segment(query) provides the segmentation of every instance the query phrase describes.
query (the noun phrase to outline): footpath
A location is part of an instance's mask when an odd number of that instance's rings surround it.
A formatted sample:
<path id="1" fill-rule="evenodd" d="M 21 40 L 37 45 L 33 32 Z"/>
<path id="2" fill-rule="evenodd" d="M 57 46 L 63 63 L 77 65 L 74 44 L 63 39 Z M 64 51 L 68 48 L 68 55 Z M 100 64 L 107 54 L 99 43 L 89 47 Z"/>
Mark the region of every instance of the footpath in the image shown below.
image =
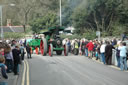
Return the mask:
<path id="1" fill-rule="evenodd" d="M 14 73 L 8 73 L 8 85 L 17 85 L 17 83 L 19 75 L 14 75 Z"/>
<path id="2" fill-rule="evenodd" d="M 8 77 L 8 85 L 21 85 L 22 76 L 23 70 L 23 61 L 21 65 L 20 63 L 19 69 L 20 67 L 19 72 L 20 70 L 19 75 L 14 75 L 14 73 L 13 72 L 9 73 L 7 73 Z"/>

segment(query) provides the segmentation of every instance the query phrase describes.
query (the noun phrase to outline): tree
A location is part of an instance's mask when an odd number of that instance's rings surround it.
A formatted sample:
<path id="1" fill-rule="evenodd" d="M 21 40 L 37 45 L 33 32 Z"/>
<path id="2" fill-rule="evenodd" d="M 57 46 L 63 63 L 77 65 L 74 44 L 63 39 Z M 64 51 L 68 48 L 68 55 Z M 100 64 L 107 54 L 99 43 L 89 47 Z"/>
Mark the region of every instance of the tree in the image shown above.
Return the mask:
<path id="1" fill-rule="evenodd" d="M 117 10 L 118 8 L 121 4 L 121 0 L 98 0 L 94 1 L 86 0 L 86 2 L 88 4 L 82 4 L 76 8 L 75 13 L 74 11 L 72 19 L 75 27 L 79 34 L 80 31 L 82 33 L 84 30 L 83 29 L 89 30 L 88 29 L 96 31 L 98 30 L 104 32 L 102 31 L 109 32 L 112 30 L 112 26 L 113 22 L 118 20 L 117 15 L 118 17 L 118 12 Z M 81 2 L 84 3 L 85 1 Z"/>
<path id="2" fill-rule="evenodd" d="M 71 17 L 75 8 L 84 0 L 64 0 L 62 6 L 62 25 L 67 27 L 68 26 L 72 26 L 72 18 Z"/>
<path id="3" fill-rule="evenodd" d="M 57 20 L 57 15 L 53 13 L 49 12 L 51 13 L 46 14 L 46 15 L 36 19 L 31 22 L 30 21 L 30 25 L 31 27 L 33 32 L 35 33 L 39 33 L 41 31 L 39 30 L 45 29 L 49 29 L 47 28 L 52 27 L 58 25 Z"/>
<path id="4" fill-rule="evenodd" d="M 2 1 L 0 0 L 0 4 L 1 2 L 4 6 L 4 3 L 8 4 L 13 3 L 15 4 L 15 7 L 4 7 L 4 18 L 5 16 L 4 21 L 7 21 L 5 20 L 8 19 L 12 19 L 13 26 L 14 25 L 27 25 L 30 23 L 28 22 L 38 17 L 45 15 L 46 13 L 51 11 L 57 14 L 59 7 L 59 0 L 2 0 Z M 6 22 L 5 22 L 4 22 L 5 25 Z"/>

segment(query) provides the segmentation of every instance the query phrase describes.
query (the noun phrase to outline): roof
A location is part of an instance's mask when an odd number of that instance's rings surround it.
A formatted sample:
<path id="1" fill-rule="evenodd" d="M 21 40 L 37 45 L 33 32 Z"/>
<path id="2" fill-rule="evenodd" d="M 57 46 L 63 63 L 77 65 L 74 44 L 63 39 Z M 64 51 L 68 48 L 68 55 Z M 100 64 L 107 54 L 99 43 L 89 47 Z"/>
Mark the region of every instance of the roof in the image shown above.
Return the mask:
<path id="1" fill-rule="evenodd" d="M 65 28 L 61 26 L 56 26 L 48 28 L 49 31 L 53 31 L 57 29 L 60 31 L 63 31 Z"/>
<path id="2" fill-rule="evenodd" d="M 21 32 L 19 33 L 24 32 L 24 30 L 23 26 L 3 26 L 3 31 L 6 32 Z M 0 25 L 0 29 L 1 31 L 1 27 Z"/>

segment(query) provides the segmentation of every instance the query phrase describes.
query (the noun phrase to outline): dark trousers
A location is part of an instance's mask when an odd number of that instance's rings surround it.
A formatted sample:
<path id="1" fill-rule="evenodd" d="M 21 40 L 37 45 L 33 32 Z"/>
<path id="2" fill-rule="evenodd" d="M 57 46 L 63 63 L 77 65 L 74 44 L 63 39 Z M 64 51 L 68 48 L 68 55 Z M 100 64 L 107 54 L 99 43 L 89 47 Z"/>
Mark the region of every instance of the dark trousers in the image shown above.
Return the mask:
<path id="1" fill-rule="evenodd" d="M 107 65 L 111 65 L 112 63 L 112 55 L 108 55 L 110 56 L 106 56 L 106 63 Z"/>
<path id="2" fill-rule="evenodd" d="M 18 74 L 18 64 L 20 64 L 16 61 L 14 61 L 14 73 L 15 75 Z"/>
<path id="3" fill-rule="evenodd" d="M 13 70 L 13 63 L 12 59 L 6 59 L 7 71 L 8 72 L 14 71 Z"/>
<path id="4" fill-rule="evenodd" d="M 21 53 L 21 60 L 24 60 L 24 53 Z"/>
<path id="5" fill-rule="evenodd" d="M 31 53 L 27 53 L 27 57 L 30 58 L 31 58 Z"/>

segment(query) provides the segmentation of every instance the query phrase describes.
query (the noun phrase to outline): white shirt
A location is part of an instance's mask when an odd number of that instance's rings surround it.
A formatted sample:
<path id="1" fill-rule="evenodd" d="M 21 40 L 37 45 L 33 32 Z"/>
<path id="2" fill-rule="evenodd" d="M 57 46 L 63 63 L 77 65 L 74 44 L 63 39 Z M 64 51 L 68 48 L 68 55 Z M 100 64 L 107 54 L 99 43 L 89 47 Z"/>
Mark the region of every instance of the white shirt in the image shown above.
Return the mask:
<path id="1" fill-rule="evenodd" d="M 102 44 L 100 48 L 100 52 L 103 53 L 105 53 L 105 49 L 106 45 L 104 44 Z"/>

